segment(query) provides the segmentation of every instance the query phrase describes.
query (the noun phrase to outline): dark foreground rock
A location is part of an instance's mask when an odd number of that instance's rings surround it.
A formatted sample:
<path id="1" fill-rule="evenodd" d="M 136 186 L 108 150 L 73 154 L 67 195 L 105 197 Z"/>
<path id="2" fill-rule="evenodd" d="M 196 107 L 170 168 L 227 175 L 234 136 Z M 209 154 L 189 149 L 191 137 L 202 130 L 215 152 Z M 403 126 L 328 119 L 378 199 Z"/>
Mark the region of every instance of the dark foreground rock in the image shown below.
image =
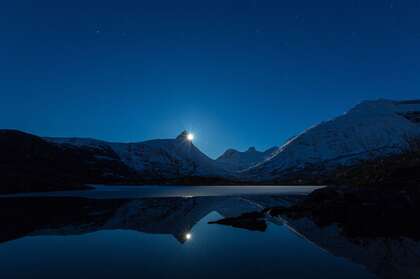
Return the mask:
<path id="1" fill-rule="evenodd" d="M 377 187 L 358 188 L 354 187 L 329 187 L 315 191 L 304 200 L 291 207 L 280 207 L 272 208 L 267 210 L 272 216 L 281 216 L 291 219 L 309 218 L 322 227 L 336 224 L 346 236 L 351 237 L 392 237 L 390 238 L 407 237 L 413 239 L 420 240 L 420 224 L 416 221 L 420 213 L 420 193 L 419 189 L 415 188 L 385 189 Z"/>

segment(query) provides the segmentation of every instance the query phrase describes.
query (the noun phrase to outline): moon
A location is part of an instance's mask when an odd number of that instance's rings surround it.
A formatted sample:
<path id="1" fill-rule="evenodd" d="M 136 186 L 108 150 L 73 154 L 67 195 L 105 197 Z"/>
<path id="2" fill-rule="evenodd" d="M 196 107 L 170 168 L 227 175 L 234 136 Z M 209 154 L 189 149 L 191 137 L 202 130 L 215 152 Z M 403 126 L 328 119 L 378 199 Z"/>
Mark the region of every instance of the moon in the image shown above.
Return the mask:
<path id="1" fill-rule="evenodd" d="M 187 140 L 192 142 L 193 141 L 195 137 L 193 133 L 188 133 L 187 136 Z"/>

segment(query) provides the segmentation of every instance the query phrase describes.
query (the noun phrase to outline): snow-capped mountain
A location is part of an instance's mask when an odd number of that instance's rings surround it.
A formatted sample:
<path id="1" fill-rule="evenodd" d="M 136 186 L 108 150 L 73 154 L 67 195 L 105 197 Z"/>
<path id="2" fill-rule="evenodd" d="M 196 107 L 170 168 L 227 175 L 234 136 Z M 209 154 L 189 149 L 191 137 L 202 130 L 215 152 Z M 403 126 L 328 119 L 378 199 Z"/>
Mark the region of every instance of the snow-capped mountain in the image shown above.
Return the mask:
<path id="1" fill-rule="evenodd" d="M 395 101 L 381 100 L 363 102 L 341 116 L 315 126 L 306 130 L 283 145 L 270 160 L 264 162 L 244 172 L 243 176 L 251 180 L 267 181 L 281 178 L 291 173 L 308 168 L 320 168 L 324 170 L 334 168 L 341 165 L 351 165 L 361 161 L 398 153 L 407 150 L 412 140 L 420 138 L 420 100 L 406 101 Z"/>
<path id="2" fill-rule="evenodd" d="M 110 149 L 114 151 L 122 162 L 139 174 L 142 178 L 151 179 L 170 179 L 191 176 L 214 177 L 226 176 L 227 174 L 216 162 L 208 157 L 195 147 L 193 143 L 187 139 L 188 132 L 184 131 L 179 136 L 174 139 L 160 139 L 134 143 L 115 143 L 83 138 L 45 138 L 50 141 L 56 143 L 69 145 L 80 148 L 86 148 L 98 150 L 106 149 Z M 102 157 L 105 160 L 113 158 Z"/>
<path id="3" fill-rule="evenodd" d="M 243 152 L 238 151 L 234 149 L 229 149 L 226 151 L 219 157 L 216 160 L 221 166 L 227 170 L 232 171 L 242 171 L 261 163 L 270 158 L 271 158 L 278 149 L 278 147 L 273 147 L 267 150 L 262 152 L 255 149 L 255 147 L 250 147 L 247 151 Z"/>
<path id="4" fill-rule="evenodd" d="M 152 140 L 134 143 L 118 143 L 82 138 L 44 138 L 14 130 L 0 130 L 0 163 L 4 167 L 0 168 L 1 192 L 40 191 L 70 189 L 88 184 L 108 184 L 123 183 L 132 184 L 155 183 L 209 184 L 222 183 L 296 183 L 307 183 L 322 183 L 318 178 L 326 177 L 339 166 L 351 166 L 365 160 L 369 160 L 401 153 L 408 150 L 413 140 L 420 142 L 420 100 L 403 101 L 377 100 L 363 102 L 343 115 L 308 129 L 292 139 L 279 148 L 272 148 L 264 152 L 260 152 L 252 148 L 245 152 L 228 150 L 216 160 L 212 160 L 200 151 L 187 137 L 187 132 L 182 132 L 177 138 Z"/>

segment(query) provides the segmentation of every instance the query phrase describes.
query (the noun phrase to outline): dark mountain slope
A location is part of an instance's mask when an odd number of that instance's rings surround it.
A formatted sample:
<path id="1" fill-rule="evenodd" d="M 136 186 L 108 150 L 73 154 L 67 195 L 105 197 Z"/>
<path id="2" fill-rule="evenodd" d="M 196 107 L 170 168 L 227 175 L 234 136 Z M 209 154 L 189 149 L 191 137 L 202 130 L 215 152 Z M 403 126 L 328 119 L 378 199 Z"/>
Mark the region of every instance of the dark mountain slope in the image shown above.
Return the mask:
<path id="1" fill-rule="evenodd" d="M 133 171 L 119 161 L 117 155 L 110 149 L 100 149 L 94 150 L 81 148 L 77 148 L 67 145 L 60 145 L 49 142 L 39 137 L 18 131 L 12 130 L 0 130 L 0 192 L 4 193 L 11 192 L 40 191 L 46 191 L 72 189 L 83 187 L 87 183 L 99 183 L 102 181 L 116 181 L 133 175 Z"/>

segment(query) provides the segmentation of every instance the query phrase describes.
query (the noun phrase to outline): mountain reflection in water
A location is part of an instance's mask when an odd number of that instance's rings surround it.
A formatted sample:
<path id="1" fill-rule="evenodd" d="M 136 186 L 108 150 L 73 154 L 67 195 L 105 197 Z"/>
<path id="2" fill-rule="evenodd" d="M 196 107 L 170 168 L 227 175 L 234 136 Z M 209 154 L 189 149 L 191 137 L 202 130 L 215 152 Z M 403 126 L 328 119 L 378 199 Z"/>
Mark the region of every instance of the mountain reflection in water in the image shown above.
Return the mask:
<path id="1" fill-rule="evenodd" d="M 298 196 L 255 196 L 245 197 L 230 196 L 226 197 L 205 197 L 183 198 L 172 197 L 164 198 L 120 199 L 57 198 L 53 197 L 37 198 L 12 198 L 2 199 L 2 209 L 0 215 L 2 226 L 8 229 L 0 231 L 0 241 L 2 242 L 18 238 L 27 235 L 63 235 L 80 234 L 103 230 L 123 229 L 156 234 L 167 234 L 172 235 L 181 243 L 185 241 L 185 234 L 189 232 L 195 224 L 210 213 L 214 211 L 225 217 L 234 217 L 246 212 L 260 211 L 267 207 L 290 204 L 302 197 Z"/>
<path id="2" fill-rule="evenodd" d="M 373 278 L 373 274 L 380 278 L 420 278 L 420 242 L 406 238 L 379 238 L 363 237 L 351 238 L 342 233 L 338 224 L 321 227 L 309 218 L 292 219 L 279 216 L 271 216 L 268 209 L 280 206 L 289 206 L 303 197 L 299 195 L 250 195 L 244 196 L 193 197 L 189 198 L 173 197 L 125 199 L 92 199 L 72 197 L 18 197 L 1 199 L 0 222 L 0 259 L 2 255 L 2 246 L 27 236 L 53 236 L 82 235 L 95 232 L 113 230 L 129 230 L 148 234 L 171 235 L 181 244 L 195 240 L 194 227 L 202 220 L 206 220 L 205 225 L 210 228 L 221 225 L 230 230 L 243 230 L 266 234 L 269 226 L 283 226 L 289 231 L 301 237 L 302 241 L 312 243 L 333 255 L 363 266 L 372 274 L 362 278 Z M 256 254 L 263 253 L 266 248 L 262 247 Z M 327 275 L 323 278 L 334 278 Z M 236 227 L 230 229 L 226 226 Z M 389 224 L 392 227 L 392 219 Z"/>

